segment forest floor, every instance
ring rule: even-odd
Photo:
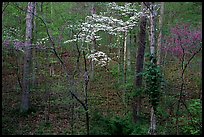
[[[27,115],[22,115],[19,110],[21,104],[22,92],[19,86],[16,73],[14,68],[5,67],[6,62],[3,62],[2,71],[2,134],[10,134],[14,135],[18,134],[29,135],[37,134],[38,135],[60,135],[69,134],[79,135],[86,134],[86,125],[85,112],[80,104],[76,100],[72,98],[67,88],[65,75],[62,70],[60,64],[55,67],[55,74],[52,78],[44,74],[37,77],[38,84],[30,93],[31,109]],[[95,69],[94,78],[89,81],[88,92],[88,101],[90,121],[90,129],[94,126],[101,126],[93,123],[98,120],[93,117],[98,111],[102,116],[110,118],[116,116],[123,117],[131,110],[131,104],[125,104],[123,99],[123,90],[118,87],[122,85],[118,83],[118,77],[114,73],[114,67],[110,65],[109,69],[97,66]],[[165,92],[165,97],[161,101],[160,111],[158,114],[158,125],[161,125],[159,130],[164,131],[164,125],[169,127],[174,126],[171,124],[165,125],[166,122],[172,123],[171,114],[175,115],[173,111],[174,106],[171,104],[176,104],[177,100],[171,97],[178,94],[171,91],[177,91],[181,87],[177,84],[168,83]],[[145,119],[147,119],[146,125],[144,133],[147,133],[146,129],[148,129],[148,122],[150,118],[149,109],[148,97],[144,97],[142,104],[143,104],[142,109]],[[80,99],[84,101],[83,93],[84,95],[83,78],[79,78],[80,82],[76,83],[77,87],[75,91],[78,95],[81,95]],[[193,95],[191,91],[195,90],[195,86],[199,79],[200,73],[198,73],[196,77],[192,77],[196,80],[190,82],[187,93],[192,97],[199,94]],[[168,71],[166,69],[166,77],[171,81],[175,81],[175,79],[171,79],[176,72],[172,73],[172,69],[176,68],[170,64]],[[66,64],[69,70],[73,70],[72,62],[76,58],[70,53],[69,57],[66,59],[68,63]],[[167,133],[165,132],[162,134],[171,134],[172,130]],[[192,71],[188,71],[189,76],[191,73],[196,74]],[[46,117],[50,117],[47,123],[46,121]],[[49,91],[49,105],[47,100],[48,96]],[[189,77],[186,82],[191,80]],[[12,63],[12,61],[6,60],[8,62]],[[49,113],[47,107],[49,106]],[[171,106],[172,110],[169,110]]]
[[[31,109],[28,115],[22,115],[19,110],[21,103],[22,92],[17,81],[17,77],[15,73],[12,69],[9,70],[3,67],[2,82],[2,134],[62,134],[72,134],[71,131],[75,134],[86,134],[85,125],[85,115],[84,111],[79,103],[72,99],[68,91],[67,92],[63,82],[61,82],[63,78],[55,78],[51,79],[51,83],[46,85],[47,80],[44,78],[40,78],[41,84],[30,93]],[[124,105],[122,100],[120,96],[123,95],[115,87],[116,82],[117,84],[117,79],[112,76],[110,72],[103,68],[95,68],[95,75],[93,80],[89,82],[89,86],[88,93],[89,99],[88,99],[90,114],[91,114],[99,110],[102,114],[107,115],[111,114],[114,115],[123,115],[124,111]],[[47,104],[45,100],[46,96],[46,90],[49,90],[50,94],[50,100],[49,121],[47,125],[45,121]],[[74,117],[73,132],[71,126],[72,102],[74,102]]]

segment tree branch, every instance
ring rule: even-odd
[[[70,81],[70,77],[67,71],[67,68],[62,60],[59,56],[56,50],[54,41],[52,39],[50,35],[49,30],[46,23],[42,18],[37,15],[36,15],[33,13],[32,13],[34,16],[41,20],[44,25],[46,29],[46,32],[49,38],[49,40],[50,42],[54,53],[59,60],[61,64],[62,65],[66,75],[67,81]],[[76,96],[70,89],[69,91],[74,98],[82,105],[85,110],[86,110],[86,106],[85,103],[82,102],[78,97],[79,96]],[[28,12],[24,10],[23,9],[16,5],[15,5],[16,7],[25,12]]]

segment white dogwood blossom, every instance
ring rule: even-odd
[[[105,15],[109,12],[100,12],[99,15],[95,14],[90,15],[92,16],[88,16],[85,18],[85,22],[80,25],[78,25],[78,29],[79,27],[81,31],[80,32],[78,35],[74,35],[74,40],[68,40],[63,43],[66,43],[76,41],[78,40],[84,42],[90,43],[94,40],[98,41],[102,39],[101,38],[99,35],[99,32],[102,31],[112,35],[121,35],[121,32],[123,32],[127,31],[131,29],[138,24],[141,12],[138,12],[137,10],[132,3],[125,3],[125,5],[124,6],[120,6],[118,5],[114,2],[106,4],[107,8],[115,13],[117,13],[121,15],[122,16],[129,17],[125,20],[119,19],[113,17],[109,15]]]
[[[96,63],[96,65],[100,65],[102,67],[107,65],[111,59],[111,58],[107,56],[104,52],[100,51],[98,51],[96,52],[91,54],[86,57],[89,59],[90,59]]]

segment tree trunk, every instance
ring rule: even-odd
[[[140,27],[139,40],[138,45],[139,45],[138,47],[136,61],[136,71],[135,84],[135,88],[140,89],[142,86],[142,75],[137,75],[143,71],[144,54],[145,50],[145,46],[146,42],[145,43],[146,37],[146,25],[147,19],[145,14],[144,14],[141,16]],[[133,102],[133,117],[135,124],[139,119],[139,118],[141,107],[141,96],[139,95],[138,97],[134,97]],[[142,10],[144,7],[144,5],[142,1]]]
[[[83,51],[84,60],[85,66],[84,64],[85,70],[84,76],[85,86],[85,91],[84,89],[85,93],[85,104],[86,108],[85,106],[86,116],[86,121],[87,135],[89,135],[89,115],[88,111],[89,113],[88,102],[88,89],[89,77],[87,69],[86,65],[87,67],[86,63],[85,52]]]
[[[150,53],[152,57],[155,57],[155,45],[156,47],[155,38],[155,15],[154,6],[152,3],[150,6],[151,13],[150,11],[150,25],[151,23],[150,32]],[[151,58],[151,62],[153,62],[153,58]]]
[[[202,103],[202,87],[201,85],[200,94],[200,100]],[[201,69],[200,75],[201,74],[200,76],[202,80],[202,59],[201,61],[201,65],[200,63]]]
[[[159,21],[159,33],[158,40],[157,55],[157,65],[160,65],[161,63],[161,50],[162,46],[161,48],[162,42],[162,33],[163,21],[164,7],[164,2],[161,2],[160,16]]]
[[[150,129],[149,133],[150,131],[150,135],[156,135],[156,131],[155,133],[156,129],[156,115],[155,114],[154,109],[155,108],[151,107],[151,117],[150,122],[151,124]]]
[[[125,31],[124,36],[124,68],[123,66],[124,70],[124,83],[126,83],[126,79],[127,65],[127,31]]]
[[[94,78],[94,64],[95,66],[93,59],[91,59],[91,68],[90,79],[93,80]],[[92,54],[95,53],[96,49],[95,50],[96,46],[96,40],[94,38],[91,52]]]
[[[33,51],[34,55],[32,55],[33,65],[32,80],[32,87],[36,87],[37,82],[36,77],[38,63],[37,65],[37,51],[36,47],[32,49],[34,50]],[[37,27],[35,18],[34,17],[33,31],[35,32],[34,35],[35,40],[37,40]],[[38,3],[35,3],[35,7],[34,14],[37,15],[37,5],[36,4]]]
[[[31,75],[31,68],[32,50],[32,37],[33,21],[34,15],[33,15],[35,7],[35,2],[29,2],[28,5],[27,13],[26,18],[26,33],[25,50],[24,63],[23,80],[23,93],[22,97],[21,112],[27,112],[29,108],[30,103],[29,102],[30,83]]]
[[[45,110],[45,123],[49,123],[49,119],[50,107],[50,93],[51,87],[50,89],[51,85],[51,83],[50,85],[51,81],[50,78],[49,78],[46,80],[45,87],[45,105],[46,103]],[[48,67],[50,71],[49,72],[49,77],[50,77],[54,76],[53,75],[51,70],[50,69],[50,64],[48,64]],[[49,55],[48,53],[46,58],[47,62],[49,62]]]
[[[120,37],[118,35],[117,39],[118,49],[118,85],[120,82],[120,63],[121,61],[120,62],[121,58],[120,53],[121,55],[120,48]]]
[[[90,79],[93,80],[94,76],[94,62],[91,58],[91,68]],[[91,49],[91,53],[94,53],[96,50],[96,39],[94,38],[92,42],[93,42],[92,48]],[[92,14],[96,14],[96,10],[94,4],[94,2],[91,9],[91,14],[94,15]]]
[[[154,62],[155,54],[155,45],[156,47],[155,40],[155,27],[156,23],[155,25],[156,21],[155,23],[156,10],[154,8],[154,4],[155,3],[151,2],[150,7],[150,26],[151,24],[150,29],[150,51],[151,57],[150,59],[151,63],[155,63],[157,62]],[[155,111],[152,105],[151,110],[151,118],[150,131],[150,135],[156,135],[156,118]]]
[[[129,36],[129,41],[127,47],[127,70],[131,70],[131,50],[130,52],[131,42],[130,38]],[[131,34],[130,33],[130,35],[131,35]]]

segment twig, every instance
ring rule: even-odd
[[[70,77],[67,71],[67,67],[65,65],[63,61],[60,57],[56,51],[55,44],[50,35],[49,30],[46,23],[42,18],[37,15],[36,15],[33,13],[32,13],[34,16],[41,20],[44,25],[46,29],[46,32],[48,36],[50,42],[54,53],[60,62],[63,67],[63,68],[65,72],[68,83],[70,81]],[[69,91],[74,98],[82,105],[85,110],[86,110],[86,105],[73,93],[70,89]],[[25,12],[27,12],[27,11],[14,4],[16,7]]]

